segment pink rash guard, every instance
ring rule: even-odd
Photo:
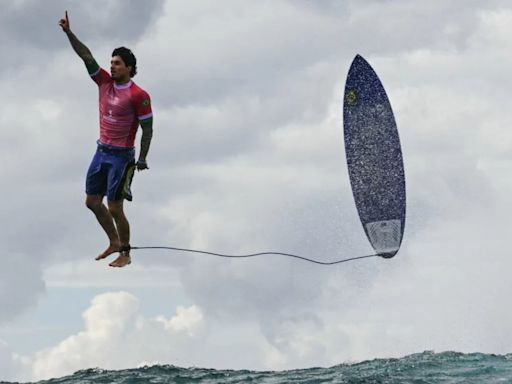
[[[131,79],[128,83],[119,85],[114,82],[109,74],[104,69],[100,68],[96,72],[90,75],[98,86],[99,90],[100,143],[120,147],[134,147],[135,138],[140,121],[153,117],[152,112],[150,98],[147,92],[140,88]]]

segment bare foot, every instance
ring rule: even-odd
[[[95,258],[95,260],[100,260],[105,258],[114,253],[118,252],[120,247],[120,244],[118,243],[111,243],[109,247],[102,253]]]
[[[114,267],[123,267],[127,265],[131,264],[131,259],[129,253],[130,252],[124,251],[122,252],[121,252],[117,259],[110,263],[109,266]]]

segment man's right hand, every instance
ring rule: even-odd
[[[93,57],[89,49],[71,32],[70,28],[70,24],[67,9],[63,18],[59,20],[58,24],[66,34],[68,38],[73,49],[77,54],[84,62],[89,71],[93,67],[95,72],[99,67]],[[93,73],[92,71],[88,73]]]
[[[59,20],[59,25],[62,29],[64,32],[68,33],[70,30],[70,25],[67,10],[65,12],[65,17]]]

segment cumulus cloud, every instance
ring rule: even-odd
[[[162,323],[165,329],[172,333],[177,333],[181,332],[185,333],[190,336],[194,336],[201,324],[203,319],[203,315],[202,314],[198,307],[194,306],[187,308],[178,305],[176,316],[168,319],[162,316],[157,317],[157,321]]]
[[[98,367],[110,369],[117,369],[138,366],[141,362],[155,357],[165,361],[168,355],[176,354],[179,346],[183,346],[190,339],[198,338],[201,334],[201,327],[203,323],[203,317],[200,309],[195,306],[187,307],[178,307],[175,315],[168,318],[164,316],[159,316],[153,319],[144,317],[140,312],[138,298],[126,292],[109,292],[94,297],[89,308],[83,313],[84,325],[84,330],[68,337],[57,345],[37,353],[33,362],[33,376],[35,380],[66,375],[87,367]]]

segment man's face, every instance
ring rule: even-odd
[[[131,68],[130,66],[126,66],[124,62],[120,56],[113,56],[111,60],[111,76],[113,80],[118,81],[128,81],[130,78],[130,74]]]

